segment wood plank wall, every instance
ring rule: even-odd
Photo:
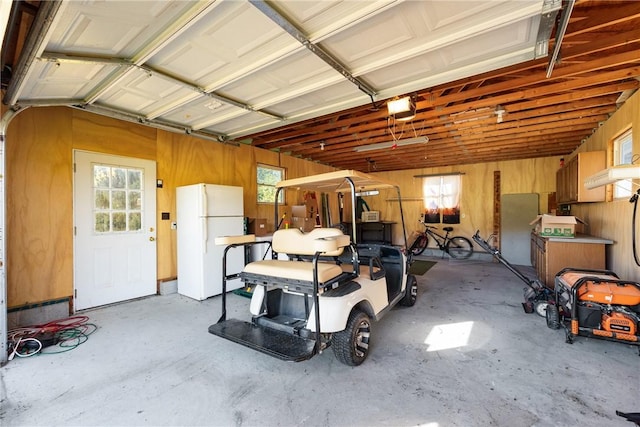
[[[572,214],[585,220],[588,224],[589,233],[598,236],[613,240],[615,243],[606,247],[607,268],[615,272],[623,279],[640,282],[640,267],[633,261],[632,246],[632,231],[633,205],[626,198],[599,203],[585,203],[572,205]],[[631,126],[633,137],[633,148],[632,153],[636,155],[640,154],[640,92],[636,92],[605,122],[572,155],[581,152],[603,150],[607,151],[607,165],[612,165],[611,144],[612,140]],[[637,179],[633,187],[634,192],[638,190]],[[640,238],[636,236],[636,244],[640,245]],[[640,221],[636,220],[636,227],[640,227]]]
[[[157,177],[164,180],[163,188],[157,190],[157,250],[158,256],[157,277],[162,280],[176,277],[176,232],[169,227],[175,218],[175,190],[177,186],[202,182],[244,186],[245,216],[267,219],[269,230],[274,228],[274,212],[272,204],[260,205],[256,203],[256,163],[285,167],[289,178],[332,171],[331,167],[244,145],[236,147],[167,132],[136,124],[119,121],[73,109],[44,107],[27,109],[16,116],[9,125],[6,142],[7,244],[7,283],[9,308],[48,301],[72,296],[73,290],[73,196],[72,154],[75,149],[155,160],[157,164]],[[302,196],[293,192],[287,196],[290,203],[302,203]],[[170,212],[171,221],[161,220],[161,212]]]
[[[328,166],[244,145],[235,147],[162,131],[66,108],[30,108],[19,114],[9,125],[6,144],[7,224],[7,266],[8,308],[71,296],[73,289],[73,271],[72,150],[77,149],[150,159],[157,161],[157,177],[164,180],[164,187],[157,190],[158,252],[157,276],[161,280],[176,277],[176,231],[169,228],[175,216],[175,188],[180,185],[204,182],[244,186],[245,192],[245,216],[267,218],[269,230],[275,228],[273,205],[256,205],[255,165],[259,163],[284,167],[289,178],[331,171]],[[493,217],[492,208],[494,171],[501,171],[503,194],[518,193],[540,193],[540,212],[547,212],[546,195],[555,190],[555,175],[560,159],[553,157],[452,167],[380,173],[383,177],[401,184],[405,217],[408,231],[417,229],[417,221],[422,211],[422,180],[413,175],[458,172],[463,172],[462,221],[455,231],[469,237],[478,229],[484,237],[492,232]],[[630,245],[628,223],[614,220],[618,207],[624,210],[624,218],[630,218],[630,204],[616,203],[591,205],[585,213],[594,234],[620,241],[626,246]],[[399,211],[392,194],[371,202],[371,209],[380,210],[383,219],[400,222]],[[624,252],[615,245],[609,253],[613,269],[630,262],[627,247]],[[637,93],[633,108],[614,123],[629,121],[635,113],[634,126],[640,130]],[[302,194],[288,191],[286,211],[293,204],[303,203]],[[397,244],[403,240],[399,228],[394,229],[394,240]],[[638,280],[637,269],[621,269],[621,274],[631,273]],[[169,212],[172,220],[161,221],[161,212]],[[589,145],[597,145],[610,138],[604,136]],[[636,138],[634,152],[638,152]],[[332,216],[337,219],[337,209]]]

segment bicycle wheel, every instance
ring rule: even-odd
[[[452,258],[459,259],[466,259],[470,257],[473,253],[473,248],[472,244],[470,240],[464,237],[460,236],[454,236],[447,242],[446,247],[446,251]]]
[[[428,238],[426,235],[422,234],[416,238],[410,249],[410,252],[414,255],[419,255],[423,253],[427,246],[428,242]]]

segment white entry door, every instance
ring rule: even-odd
[[[74,308],[79,310],[131,299],[156,293],[156,165],[154,161],[79,151],[74,151],[74,291]]]

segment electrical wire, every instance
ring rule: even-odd
[[[15,357],[29,357],[38,354],[56,354],[72,350],[88,340],[89,335],[97,330],[97,326],[89,321],[88,316],[73,316],[68,318],[56,320],[40,325],[16,328],[8,331],[9,356],[7,360],[11,360]]]

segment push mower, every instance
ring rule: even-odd
[[[613,272],[608,270],[590,270],[570,268],[565,268],[555,275],[554,302],[548,306],[546,312],[547,326],[552,329],[558,329],[562,326],[566,330],[566,343],[572,343],[575,336],[584,336],[626,343],[631,345],[640,346],[640,336],[638,330],[640,323],[640,283],[622,280]]]
[[[529,279],[506,260],[497,248],[493,247],[485,240],[480,237],[478,230],[473,237],[473,240],[486,251],[490,253],[502,264],[524,282],[527,286],[524,290],[524,301],[522,304],[523,308],[526,313],[531,313],[535,311],[540,316],[545,317],[547,306],[553,303],[553,298],[552,291],[537,279]]]

